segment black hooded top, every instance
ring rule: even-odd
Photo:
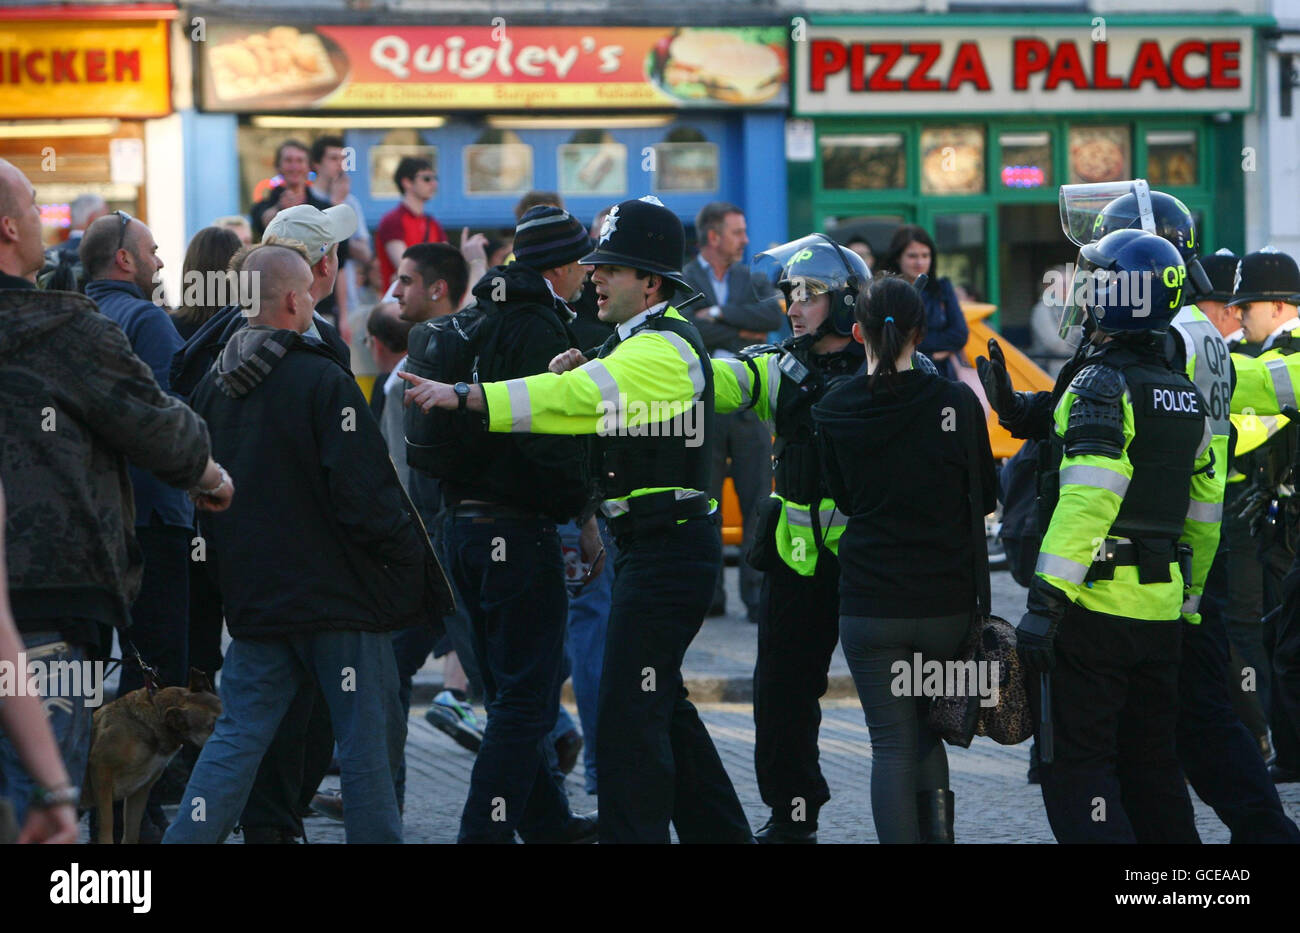
[[[814,408],[827,487],[840,509],[851,516],[839,543],[841,614],[888,618],[940,617],[971,611],[974,606],[972,524],[968,501],[968,463],[973,434],[978,463],[982,515],[996,508],[996,476],[983,408],[970,388],[932,374],[914,370],[880,378],[873,390],[866,375],[858,375],[831,390]]]

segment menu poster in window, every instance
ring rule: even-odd
[[[904,188],[906,179],[906,169],[902,135],[897,133],[822,136],[820,140],[823,187],[829,190],[883,190]]]
[[[616,143],[595,144],[566,144],[558,147],[560,192],[569,195],[618,195],[626,192],[627,158],[626,146]]]
[[[1196,134],[1192,131],[1155,131],[1147,133],[1147,178],[1152,187],[1195,185],[1197,180],[1197,157]]]
[[[1124,127],[1075,127],[1069,130],[1069,183],[1093,183],[1120,180],[1130,177],[1130,143],[1128,130]]]
[[[464,150],[465,178],[465,193],[472,195],[493,195],[521,193],[533,186],[533,148],[527,144],[508,143],[504,144],[479,144],[466,146]]]
[[[654,191],[661,192],[716,191],[719,186],[719,158],[718,147],[712,143],[662,143],[655,146],[656,168],[654,175]]]
[[[409,156],[428,159],[433,166],[436,175],[438,166],[438,155],[436,147],[411,145],[376,145],[369,149],[370,197],[401,198],[401,192],[396,185],[393,176],[402,158]]]
[[[949,129],[927,129],[921,133],[922,171],[922,194],[965,194],[984,192],[984,133],[979,127],[957,127]]]

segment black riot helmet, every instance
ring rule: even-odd
[[[861,256],[822,233],[815,233],[757,254],[750,263],[754,281],[764,280],[782,292],[788,304],[825,294],[829,295],[828,315],[814,336],[818,338],[828,332],[846,336],[851,335],[855,308],[871,277],[871,271]]]
[[[1112,232],[1123,229],[1137,229],[1160,236],[1176,247],[1185,264],[1190,288],[1184,297],[1189,302],[1209,295],[1213,288],[1198,259],[1200,243],[1192,213],[1180,199],[1161,191],[1151,190],[1144,178],[1129,181],[1091,185],[1062,186],[1060,194],[1063,227],[1072,241],[1081,246],[1096,242]]]
[[[1183,303],[1186,268],[1176,248],[1165,239],[1141,230],[1125,228],[1081,248],[1076,263],[1076,269],[1060,328],[1063,337],[1073,325],[1084,325],[1086,332],[1098,331],[1108,335],[1164,334]]]

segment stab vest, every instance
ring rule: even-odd
[[[592,445],[595,473],[603,499],[626,498],[639,489],[683,487],[708,492],[711,477],[714,407],[713,371],[710,359],[696,328],[688,322],[666,317],[663,313],[650,316],[633,334],[643,329],[672,332],[688,342],[699,360],[705,384],[702,396],[692,410],[671,419],[630,429],[642,433],[634,435],[617,432],[596,436]],[[616,332],[600,349],[598,358],[609,356],[620,341]],[[686,432],[683,418],[696,418],[695,432]],[[689,433],[694,433],[698,446],[687,446]]]
[[[1110,535],[1135,539],[1155,538],[1175,540],[1181,536],[1186,518],[1195,457],[1205,437],[1205,402],[1185,374],[1173,371],[1158,357],[1138,354],[1120,344],[1111,341],[1087,359],[1089,365],[1102,364],[1120,371],[1128,391],[1134,419],[1134,437],[1126,451],[1134,472]],[[1042,501],[1048,520],[1059,496],[1059,469],[1064,450],[1064,439],[1053,430],[1050,440],[1052,470],[1043,477]]]
[[[776,494],[788,501],[816,507],[829,493],[824,486],[811,409],[835,382],[853,375],[862,364],[865,356],[851,351],[860,344],[851,343],[845,349],[829,354],[814,355],[802,346],[792,346],[798,337],[782,343],[780,368],[782,373],[773,414],[776,437],[773,448]]]
[[[1248,455],[1252,473],[1262,471],[1263,485],[1273,489],[1282,484],[1295,481],[1291,476],[1292,468],[1300,457],[1300,430],[1293,424],[1289,424]],[[1292,331],[1278,336],[1270,346],[1256,355],[1276,350],[1285,356],[1300,352],[1300,331]]]

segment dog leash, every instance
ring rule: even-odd
[[[153,697],[159,688],[158,673],[157,669],[145,662],[135,645],[120,629],[117,634],[122,647],[130,652],[133,660],[140,670],[149,696]],[[124,659],[111,659],[120,664],[124,663]]]

